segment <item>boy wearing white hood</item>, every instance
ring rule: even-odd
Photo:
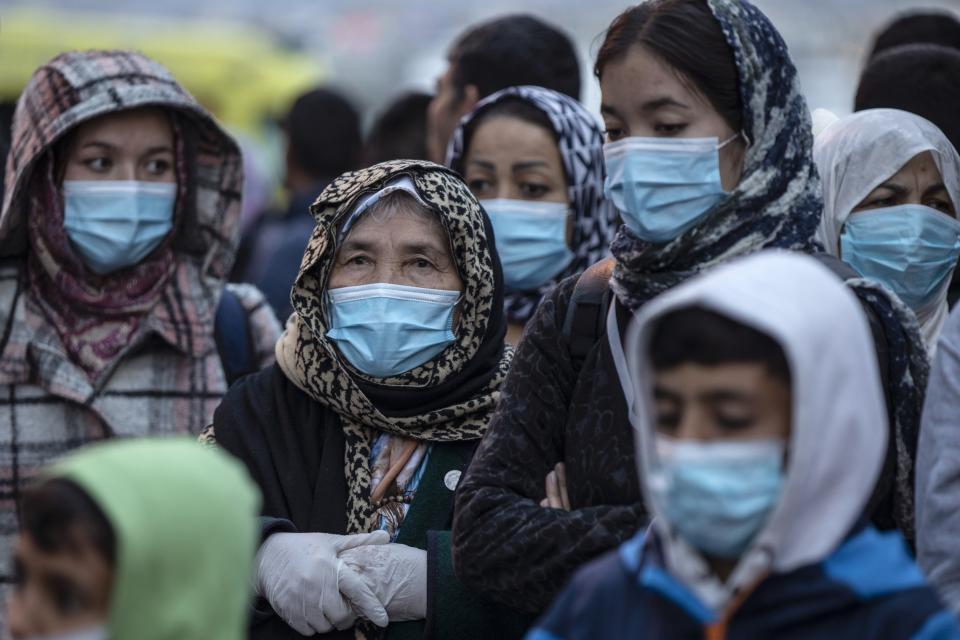
[[[924,580],[897,532],[878,532],[862,517],[882,464],[887,443],[885,406],[869,327],[855,296],[813,257],[783,252],[763,252],[715,269],[668,292],[640,310],[627,335],[628,366],[621,374],[634,428],[641,485],[655,517],[651,527],[606,556],[582,568],[527,639],[550,640],[607,637],[654,638],[960,638],[960,627]]]

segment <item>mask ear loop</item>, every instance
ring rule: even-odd
[[[746,144],[746,148],[748,149],[752,146],[752,142],[745,132],[741,128],[741,130],[719,144],[716,148],[719,150],[726,146],[738,138],[742,137]]]

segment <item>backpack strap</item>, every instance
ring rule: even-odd
[[[575,368],[579,370],[588,353],[605,333],[606,327],[606,314],[611,298],[609,283],[615,262],[613,258],[608,258],[591,266],[581,274],[575,285],[565,317],[562,332],[568,343],[571,358]]]
[[[885,392],[889,387],[889,348],[885,330],[874,309],[868,304],[858,298],[868,322],[872,335],[877,356],[879,371]],[[811,255],[831,271],[839,278],[845,282],[856,279],[862,279],[862,276],[846,263],[836,257],[826,253],[816,253]]]
[[[236,293],[228,286],[224,286],[216,313],[215,320],[214,337],[228,386],[243,376],[257,371],[258,367],[254,355],[255,351],[246,311]]]

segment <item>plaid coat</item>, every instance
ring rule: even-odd
[[[0,582],[10,582],[8,554],[17,528],[16,516],[21,488],[38,469],[60,454],[90,442],[113,437],[133,437],[169,433],[196,433],[209,422],[227,386],[213,336],[214,316],[237,245],[240,190],[243,182],[238,146],[163,68],[139,54],[124,52],[72,52],[57,57],[36,72],[21,97],[14,118],[12,147],[6,170],[6,195],[0,219],[0,392]],[[57,332],[37,304],[27,281],[25,257],[30,250],[25,220],[31,211],[30,176],[35,165],[69,130],[94,117],[147,104],[171,110],[188,128],[191,138],[185,141],[191,166],[188,229],[175,242],[177,269],[158,303],[143,320],[130,344],[110,363],[109,373],[95,387],[83,370],[68,358]],[[255,354],[263,365],[271,363],[280,326],[258,290],[248,285],[231,286],[248,314]]]

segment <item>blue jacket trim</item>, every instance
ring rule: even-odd
[[[642,530],[636,534],[626,542],[622,543],[619,549],[619,554],[629,573],[638,573],[640,569],[643,547],[646,541],[646,532]]]
[[[960,638],[960,625],[950,610],[944,610],[930,617],[918,633],[913,636],[912,640],[955,640]]]
[[[871,527],[867,527],[860,533],[849,539],[823,562],[824,573],[830,578],[847,586],[861,598],[868,599],[912,588],[922,587],[926,584],[924,577],[907,552],[900,534],[896,532],[881,533]]]
[[[651,562],[644,562],[644,548],[647,542],[647,530],[641,530],[630,539],[621,545],[618,550],[621,560],[630,574],[639,574],[639,585],[657,592],[680,607],[696,620],[703,624],[708,624],[716,618],[714,612],[701,603],[687,588],[665,571]]]
[[[524,640],[563,640],[561,637],[554,634],[541,628],[534,628],[527,633]]]
[[[647,564],[642,568],[640,576],[640,584],[647,588],[658,592],[666,598],[672,601],[687,612],[686,613],[705,626],[716,619],[714,612],[701,603],[688,589],[663,570],[658,567]]]

